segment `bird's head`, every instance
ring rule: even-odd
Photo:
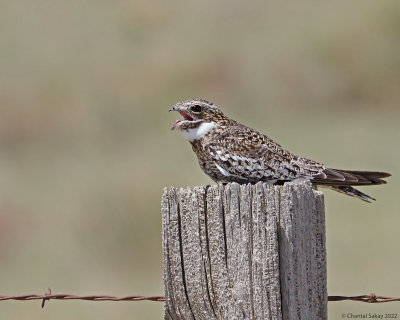
[[[184,119],[178,120],[173,125],[172,129],[187,130],[198,128],[202,125],[207,123],[216,125],[222,123],[226,122],[228,119],[215,105],[205,100],[201,99],[190,99],[192,100],[187,100],[176,103],[169,111],[177,111],[182,115]]]

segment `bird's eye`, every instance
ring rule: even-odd
[[[195,105],[191,107],[191,111],[194,113],[200,113],[202,108],[201,107],[200,105]]]

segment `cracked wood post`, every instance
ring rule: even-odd
[[[324,204],[322,193],[313,189],[310,183],[306,182],[287,183],[282,186],[271,186],[266,184],[246,185],[231,184],[179,189],[173,187],[164,189],[162,200],[164,279],[166,301],[165,308],[165,319],[181,320],[186,319],[222,319],[226,320],[257,319],[327,319],[327,285]]]

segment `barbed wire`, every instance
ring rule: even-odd
[[[42,300],[42,309],[44,306],[46,301],[53,300],[75,300],[98,301],[141,301],[164,302],[166,300],[164,296],[134,296],[118,297],[106,295],[92,295],[80,296],[68,294],[52,294],[51,289],[49,289],[48,293],[42,295],[32,294],[16,296],[0,296],[0,301],[15,300],[19,301]],[[381,303],[392,302],[396,301],[400,302],[400,297],[396,298],[383,296],[378,296],[374,294],[376,293],[372,293],[368,295],[352,296],[329,296],[328,299],[329,302],[345,301],[357,301],[367,303]]]
[[[0,301],[14,300],[23,301],[38,300],[42,300],[42,309],[44,306],[46,301],[53,300],[75,300],[98,301],[142,301],[165,302],[165,296],[134,296],[118,297],[106,295],[92,295],[80,296],[68,294],[52,294],[50,287],[48,293],[42,295],[32,294],[16,296],[0,296]]]
[[[328,301],[344,301],[348,300],[353,301],[358,301],[368,303],[384,303],[389,302],[400,301],[400,298],[389,297],[383,296],[378,296],[374,294],[376,293],[371,293],[370,295],[350,296],[330,296],[328,297]]]

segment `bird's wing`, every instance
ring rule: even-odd
[[[228,175],[251,182],[256,181],[281,180],[292,180],[298,178],[311,176],[319,173],[324,168],[315,162],[295,156],[285,150],[279,145],[264,135],[246,127],[241,127],[236,130],[231,130],[230,134],[220,138],[214,139],[210,139],[203,147],[207,154],[209,154],[216,166],[223,175],[228,176]]]
[[[210,139],[203,147],[207,154],[209,154],[215,165],[222,174],[226,176],[232,176],[249,182],[283,180],[292,180],[303,176],[304,172],[302,164],[297,165],[297,157],[284,150],[281,146],[262,134],[246,128],[239,128],[240,132],[231,131],[230,134],[218,139]]]
[[[265,176],[268,176],[268,167],[265,162],[263,157],[255,154],[246,148],[229,148],[230,144],[229,141],[225,140],[217,144],[211,143],[204,146],[205,151],[209,154],[214,164],[224,176],[233,176],[239,179],[243,180],[252,181],[250,180],[259,181],[265,179]],[[274,179],[271,173],[271,179]]]

